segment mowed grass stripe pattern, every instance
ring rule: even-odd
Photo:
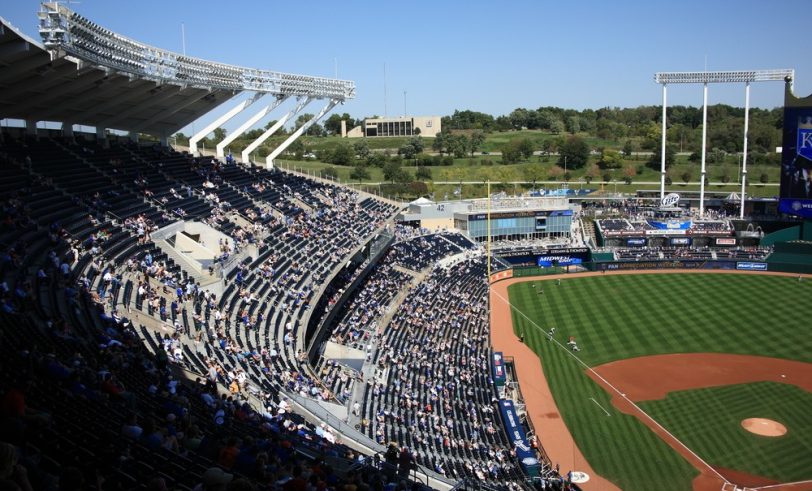
[[[812,480],[812,394],[794,386],[771,382],[761,382],[670,393],[664,400],[640,402],[640,407],[670,430],[683,442],[701,455],[714,455],[714,464],[725,468],[741,469],[782,482]],[[788,431],[783,437],[766,437],[753,434],[742,428],[741,421],[753,417],[772,419],[786,426]],[[724,442],[720,442],[719,433],[724,428],[726,437]]]
[[[559,287],[554,281],[531,281],[511,285],[508,290],[511,304],[540,327],[542,332],[523,316],[513,313],[514,329],[542,359],[545,372],[562,416],[585,455],[596,470],[625,489],[689,489],[696,471],[675,452],[634,418],[615,411],[607,394],[584,374],[584,368],[567,352],[543,335],[551,327],[556,327],[556,339],[563,344],[573,335],[582,349],[577,355],[590,367],[616,360],[645,355],[687,352],[714,352],[762,355],[812,362],[810,339],[810,312],[806,307],[812,297],[812,282],[799,283],[795,278],[749,275],[693,274],[665,274],[660,275],[612,275],[563,279]],[[609,418],[590,400],[591,396],[612,414]],[[712,463],[714,455],[701,456]]]

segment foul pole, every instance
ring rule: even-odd
[[[487,183],[487,226],[486,249],[487,271],[487,279],[490,283],[491,271],[491,201],[490,182],[488,179]]]

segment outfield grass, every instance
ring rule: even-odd
[[[539,296],[530,281],[509,286],[510,302],[522,314],[513,313],[514,329],[540,357],[562,417],[593,468],[626,490],[689,489],[697,471],[634,417],[623,414],[613,408],[610,396],[584,373],[584,368],[564,349],[548,341],[545,332],[550,327],[557,327],[556,338],[563,343],[573,335],[582,349],[577,355],[589,366],[637,356],[686,352],[710,352],[754,354],[812,362],[808,310],[802,310],[812,296],[812,282],[799,283],[792,278],[750,275],[688,274],[663,274],[584,277],[564,279],[559,287],[552,282],[539,282],[545,293]],[[800,456],[809,455],[808,447],[796,446],[787,453]],[[720,446],[732,445],[720,430],[717,436]],[[701,456],[714,465],[718,455],[709,454]],[[608,418],[597,404],[610,411]]]

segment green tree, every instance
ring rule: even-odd
[[[358,158],[365,160],[369,158],[370,154],[370,150],[368,142],[366,138],[361,138],[353,143],[353,149]]]
[[[466,156],[468,147],[468,139],[466,135],[462,134],[455,134],[446,137],[446,146],[448,153],[453,154],[457,158],[462,158]]]
[[[769,182],[769,176],[766,172],[762,172],[760,175],[760,179],[759,179],[762,184],[765,184]]]
[[[566,119],[565,123],[566,131],[573,134],[577,133],[581,131],[581,122],[579,116],[571,116]]]
[[[555,118],[551,123],[550,127],[550,131],[554,134],[559,134],[564,132],[565,131],[565,127],[564,122],[559,118]]]
[[[604,148],[601,154],[601,158],[599,164],[602,168],[609,169],[614,169],[619,168],[623,165],[623,160],[621,154],[617,151],[613,149]]]
[[[485,139],[485,134],[481,131],[475,131],[470,135],[469,142],[469,148],[471,157],[474,157],[474,153],[479,150],[484,143]]]
[[[731,170],[729,166],[725,165],[723,165],[721,169],[720,176],[720,181],[726,184],[731,181]]]
[[[341,143],[334,148],[330,154],[328,161],[333,164],[345,166],[351,165],[354,160],[354,152],[350,145],[345,143]]]
[[[324,128],[327,133],[333,135],[339,135],[341,126],[342,116],[336,113],[332,113],[324,122]]]
[[[446,146],[446,135],[442,132],[438,132],[435,136],[434,140],[432,143],[432,149],[437,152],[442,156],[444,153]]]
[[[682,172],[680,176],[684,183],[687,184],[689,183],[692,177],[692,172],[688,169],[687,169]]]
[[[626,140],[626,141],[623,147],[623,155],[627,158],[631,158],[632,155],[634,150],[633,144],[631,140]]]
[[[355,180],[359,182],[369,179],[370,175],[366,165],[367,164],[359,163],[353,167],[353,169],[349,175],[350,179]]]
[[[402,172],[401,163],[396,161],[391,161],[386,163],[383,167],[383,173],[384,179],[388,181],[395,182],[399,180],[399,174]]]
[[[227,137],[227,132],[225,128],[219,127],[213,131],[213,143],[218,143],[225,139],[226,135]]]
[[[380,168],[384,166],[387,160],[385,155],[378,153],[370,153],[366,160],[367,166],[374,166]]]
[[[418,180],[422,180],[427,181],[432,180],[432,175],[431,168],[427,166],[418,166],[417,170],[415,175]]]
[[[659,169],[661,165],[661,145],[656,145],[652,154],[647,164],[651,168],[655,169]],[[676,152],[676,148],[674,144],[666,144],[666,149],[665,158],[666,166],[669,167],[674,164],[675,160]]]
[[[577,136],[573,135],[566,139],[559,151],[559,159],[558,163],[562,166],[566,164],[567,168],[580,168],[586,165],[590,153],[590,149],[585,140]]]
[[[523,138],[518,141],[517,146],[522,158],[527,159],[531,158],[533,154],[534,150],[534,146],[532,141],[528,138]]]

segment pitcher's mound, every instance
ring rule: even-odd
[[[782,436],[787,433],[787,428],[782,424],[773,420],[762,418],[750,418],[742,420],[741,424],[744,429],[750,432],[761,436],[774,437]]]

